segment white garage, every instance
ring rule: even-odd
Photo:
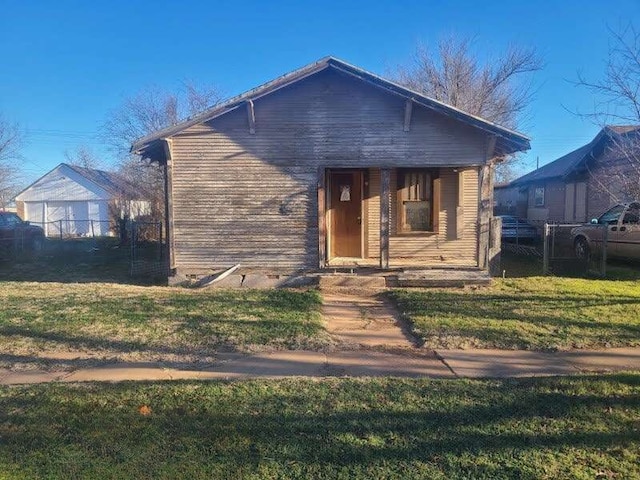
[[[125,204],[136,207],[127,213],[131,218],[148,213],[148,202],[132,199],[136,189],[121,177],[111,172],[68,165],[63,163],[36,181],[16,196],[17,210],[24,220],[43,227],[47,236],[105,236],[112,233],[113,211],[116,205]],[[115,212],[117,216],[123,212]]]

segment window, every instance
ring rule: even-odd
[[[19,225],[23,223],[21,219],[16,214],[12,213],[7,213],[9,214],[0,215],[0,223],[2,223],[8,226],[12,226]]]
[[[398,172],[398,232],[402,233],[435,231],[434,211],[436,211],[434,189],[434,185],[437,175],[434,171],[428,170],[400,169]]]
[[[614,225],[618,223],[618,219],[625,209],[624,205],[617,205],[612,208],[608,211],[603,214],[598,220],[598,224]]]
[[[534,190],[534,206],[537,207],[543,207],[545,203],[545,188],[543,187],[536,187]]]
[[[623,224],[640,224],[640,204],[631,204],[625,214],[623,218]]]

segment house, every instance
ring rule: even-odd
[[[432,99],[330,56],[233,98],[183,122],[140,139],[131,146],[134,153],[165,166],[167,226],[170,249],[170,267],[175,275],[202,275],[238,264],[249,270],[300,271],[340,265],[372,265],[384,269],[406,265],[479,267],[486,270],[488,263],[494,164],[503,156],[529,148],[528,137]]]
[[[640,126],[605,126],[591,142],[507,184],[495,188],[495,214],[509,213],[509,207],[515,207],[513,214],[524,216],[531,222],[540,223],[550,222],[559,223],[582,223],[598,216],[614,204],[634,200],[634,188],[640,187],[640,155],[638,155],[638,140],[640,133]]]
[[[145,200],[139,189],[117,174],[101,170],[80,167],[62,163],[21,191],[15,198],[18,213],[22,219],[43,227],[47,236],[103,236],[111,234],[114,218],[126,216],[132,218],[147,214],[149,209],[149,202]]]

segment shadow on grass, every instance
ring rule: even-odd
[[[588,476],[602,465],[622,478],[632,478],[640,473],[635,454],[640,438],[636,420],[640,409],[638,374],[608,376],[495,382],[381,380],[377,381],[336,380],[319,382],[301,381],[195,384],[191,383],[70,387],[52,386],[5,390],[0,397],[0,423],[3,437],[0,464],[13,471],[49,477],[79,476],[87,478],[107,471],[121,478],[158,478],[180,473],[183,478],[240,478],[252,475],[258,478],[324,477],[375,478],[539,478],[554,472],[559,478],[573,472]],[[139,413],[140,405],[149,405],[150,415]]]
[[[0,256],[0,281],[76,283],[114,283],[144,285],[159,285],[166,284],[166,276],[160,273],[162,263],[156,247],[150,257],[148,252],[141,252],[142,261],[147,260],[150,266],[157,266],[158,273],[136,276],[131,276],[131,245],[120,245],[116,238],[78,238],[76,239],[48,239],[41,252],[20,251]]]
[[[537,257],[522,255],[518,255],[512,252],[503,251],[501,255],[501,269],[507,278],[518,278],[535,277],[543,275],[543,260]],[[607,263],[606,280],[610,280],[631,281],[640,280],[640,262],[627,261],[618,259],[609,259]],[[597,278],[593,275],[587,275],[584,265],[572,264],[570,260],[566,265],[559,264],[551,266],[556,269],[555,276],[573,278]]]

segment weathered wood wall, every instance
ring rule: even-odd
[[[246,108],[239,108],[207,123],[191,127],[172,138],[173,235],[175,264],[179,269],[204,271],[238,263],[255,268],[303,269],[316,267],[319,261],[318,200],[317,194],[318,168],[345,167],[371,168],[388,167],[477,166],[485,162],[486,136],[478,130],[439,114],[414,106],[409,131],[405,131],[405,99],[387,94],[374,87],[335,71],[324,71],[254,102],[255,134],[250,133]],[[390,253],[424,254],[424,247],[411,242],[405,247],[394,239]],[[471,169],[465,180],[465,198],[472,198],[477,187],[477,169]],[[368,216],[370,237],[379,231],[379,213],[372,204]],[[469,200],[468,221],[472,225],[478,205]],[[368,252],[380,252],[375,238],[370,238]],[[461,241],[470,246],[474,236],[472,232]],[[448,186],[442,195],[448,199],[454,193]],[[441,214],[448,226],[449,208]]]
[[[402,263],[404,259],[411,262],[422,261],[428,264],[446,263],[455,265],[476,266],[478,194],[478,167],[454,169],[463,172],[462,205],[464,212],[462,228],[462,234],[458,236],[456,212],[458,205],[458,173],[452,168],[440,168],[441,192],[438,234],[427,233],[423,234],[397,235],[397,171],[392,169],[391,178],[390,226],[390,263]],[[371,258],[377,258],[379,253],[380,169],[369,169],[369,182],[370,194],[368,202],[368,236],[367,241]]]

